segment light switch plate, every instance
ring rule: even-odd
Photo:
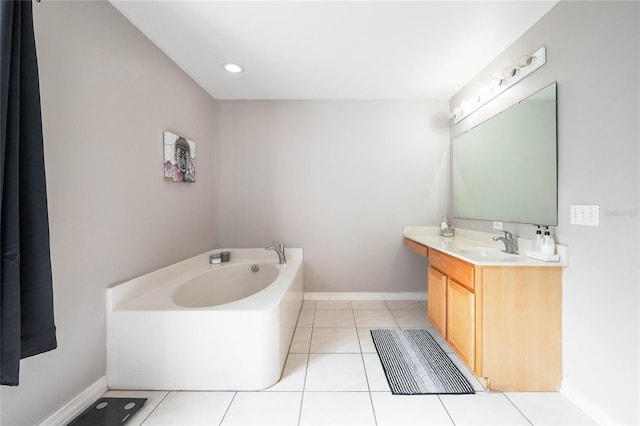
[[[599,226],[599,205],[570,205],[570,223],[576,225]]]
[[[503,222],[501,221],[494,221],[493,224],[493,228],[497,230],[503,230]]]

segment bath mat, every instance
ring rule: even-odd
[[[101,398],[96,401],[91,406],[78,416],[70,423],[66,426],[102,426],[123,425],[142,407],[148,398]]]
[[[445,394],[473,394],[474,390],[467,380],[426,330],[370,330],[388,382],[393,395]]]

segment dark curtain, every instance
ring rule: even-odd
[[[0,226],[0,379],[2,385],[18,385],[20,359],[39,354],[53,349],[57,346],[55,334],[49,236],[39,84],[31,1],[0,0],[0,35],[1,53],[0,76],[1,139],[0,156],[1,209]]]

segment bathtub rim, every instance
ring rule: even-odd
[[[273,254],[262,249],[224,249],[212,250],[195,256],[129,280],[116,283],[107,288],[107,311],[177,311],[202,312],[228,310],[233,311],[255,310],[259,311],[271,309],[277,304],[277,300],[287,291],[287,283],[294,278],[303,265],[303,248],[287,248],[286,252],[288,259],[287,265],[279,265]],[[200,274],[221,267],[254,263],[275,265],[279,270],[279,274],[273,282],[258,292],[244,298],[221,305],[202,307],[185,307],[175,304],[171,299],[174,291],[188,280]],[[209,256],[224,251],[231,251],[231,262],[214,266],[209,263]],[[146,306],[142,298],[156,296],[161,299],[163,293],[167,300],[155,307]],[[136,307],[135,301],[142,302],[143,307]]]

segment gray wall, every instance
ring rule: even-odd
[[[2,387],[2,424],[9,426],[35,424],[105,375],[105,288],[111,284],[145,273],[213,248],[213,127],[214,101],[107,2],[44,2],[34,4],[36,40],[39,58],[54,284],[55,313],[58,330],[59,349],[22,361],[21,385],[16,388]],[[197,181],[194,185],[163,182],[162,134],[165,129],[177,132],[197,142]]]
[[[312,292],[425,292],[426,272],[425,261],[402,246],[402,225],[437,223],[446,210],[446,191],[448,140],[447,101],[217,101],[215,210],[217,242],[225,247],[263,247],[279,239],[289,246],[303,247],[305,251],[305,291]]]
[[[639,169],[640,63],[640,2],[561,2],[457,94],[451,101],[451,108],[474,93],[505,66],[516,63],[517,57],[536,50],[543,45],[547,46],[547,64],[450,130],[452,137],[510,104],[557,80],[558,86],[559,225],[554,231],[560,243],[568,245],[570,265],[563,273],[563,391],[587,405],[600,418],[627,424],[640,424],[638,409],[639,391],[639,290],[640,232],[638,212],[640,189]],[[599,227],[569,225],[570,204],[599,204],[601,214]],[[492,227],[489,222],[455,220],[453,225],[489,231]],[[534,236],[534,226],[505,224],[505,228],[527,238]]]

